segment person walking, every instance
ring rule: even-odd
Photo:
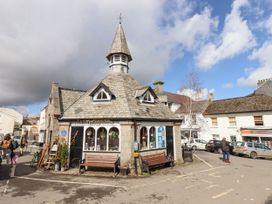
[[[4,150],[4,151],[6,154],[6,163],[9,164],[11,162],[12,163],[13,152],[12,141],[10,134],[6,134],[4,138],[3,144],[2,146]]]
[[[227,163],[230,163],[229,157],[230,153],[230,149],[229,142],[225,140],[227,139],[224,137],[222,141],[222,145],[223,157],[223,161]]]
[[[20,138],[20,156],[22,156],[24,151],[25,146],[26,148],[27,142],[27,136],[26,132],[23,132]]]

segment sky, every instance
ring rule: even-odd
[[[188,73],[193,72],[198,74],[204,99],[208,92],[213,92],[215,100],[244,96],[253,92],[258,80],[272,77],[272,1],[266,0],[150,0],[127,1],[123,0],[76,0],[27,0],[23,1],[13,0],[0,0],[0,106],[14,107],[25,115],[39,115],[40,110],[46,105],[52,82],[57,82],[62,87],[86,90],[90,89],[106,75],[108,70],[106,55],[109,50],[117,28],[119,14],[122,13],[122,23],[133,60],[130,64],[129,73],[143,85],[151,85],[156,80],[163,80],[165,91],[177,93],[186,93],[181,90],[188,78]]]

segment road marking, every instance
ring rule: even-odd
[[[189,189],[200,185],[199,182],[198,184],[194,184],[189,186],[186,186],[185,189]]]
[[[226,166],[218,166],[216,167],[215,167],[208,169],[197,172],[198,173],[202,173],[206,172],[211,171],[222,168],[226,168]]]
[[[217,178],[220,178],[222,176],[216,175],[214,175],[219,173],[220,172],[213,172],[215,173],[211,173],[207,175]]]
[[[205,188],[208,189],[219,186],[220,185],[214,184],[213,185],[209,185],[209,186]]]
[[[107,187],[122,188],[126,190],[127,190],[127,187],[125,186],[121,186],[108,184],[94,183],[86,183],[82,182],[68,181],[58,180],[48,179],[44,179],[36,178],[26,177],[22,176],[18,177],[15,176],[15,178],[23,179],[28,180],[41,181],[55,183],[72,184],[87,185],[100,186]]]
[[[209,163],[195,154],[194,155],[195,157],[204,163],[211,168],[213,168],[213,166]]]
[[[265,190],[270,191],[268,190],[272,190],[269,188],[265,188]]]
[[[214,182],[206,180],[205,179],[201,179],[201,181],[205,183],[212,184]]]
[[[235,189],[231,189],[227,190],[227,191],[211,197],[214,199],[216,199],[225,195],[226,195],[234,190]]]

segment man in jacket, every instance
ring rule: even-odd
[[[223,157],[223,161],[227,163],[230,163],[229,157],[230,153],[230,149],[229,142],[225,140],[227,139],[224,137],[222,141],[222,145]]]

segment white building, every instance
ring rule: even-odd
[[[157,93],[159,97],[161,102],[165,103],[170,109],[175,114],[182,119],[181,128],[181,135],[189,139],[190,132],[191,130],[191,137],[196,138],[202,139],[208,141],[212,138],[210,134],[209,127],[206,119],[203,115],[203,113],[209,104],[212,100],[212,95],[209,95],[209,100],[203,100],[199,101],[191,100],[190,97],[184,95],[167,92],[163,90],[163,81],[155,81],[154,84],[154,89],[155,93]]]
[[[16,131],[19,130],[21,125],[22,125],[23,121],[23,115],[15,110],[11,108],[8,108],[0,107],[0,133],[5,134],[9,133],[13,134],[15,130]]]
[[[40,117],[39,121],[38,125],[39,123],[38,129],[39,133],[38,142],[41,143],[45,143],[46,127],[47,129],[46,122],[46,107],[42,109],[40,113]]]
[[[220,100],[213,101],[207,108],[205,112],[209,127],[212,137],[220,140],[224,137],[230,141],[257,141],[262,142],[266,144],[271,147],[272,143],[272,80],[270,79],[268,80],[263,80],[258,82],[258,87],[253,94],[243,97]]]

